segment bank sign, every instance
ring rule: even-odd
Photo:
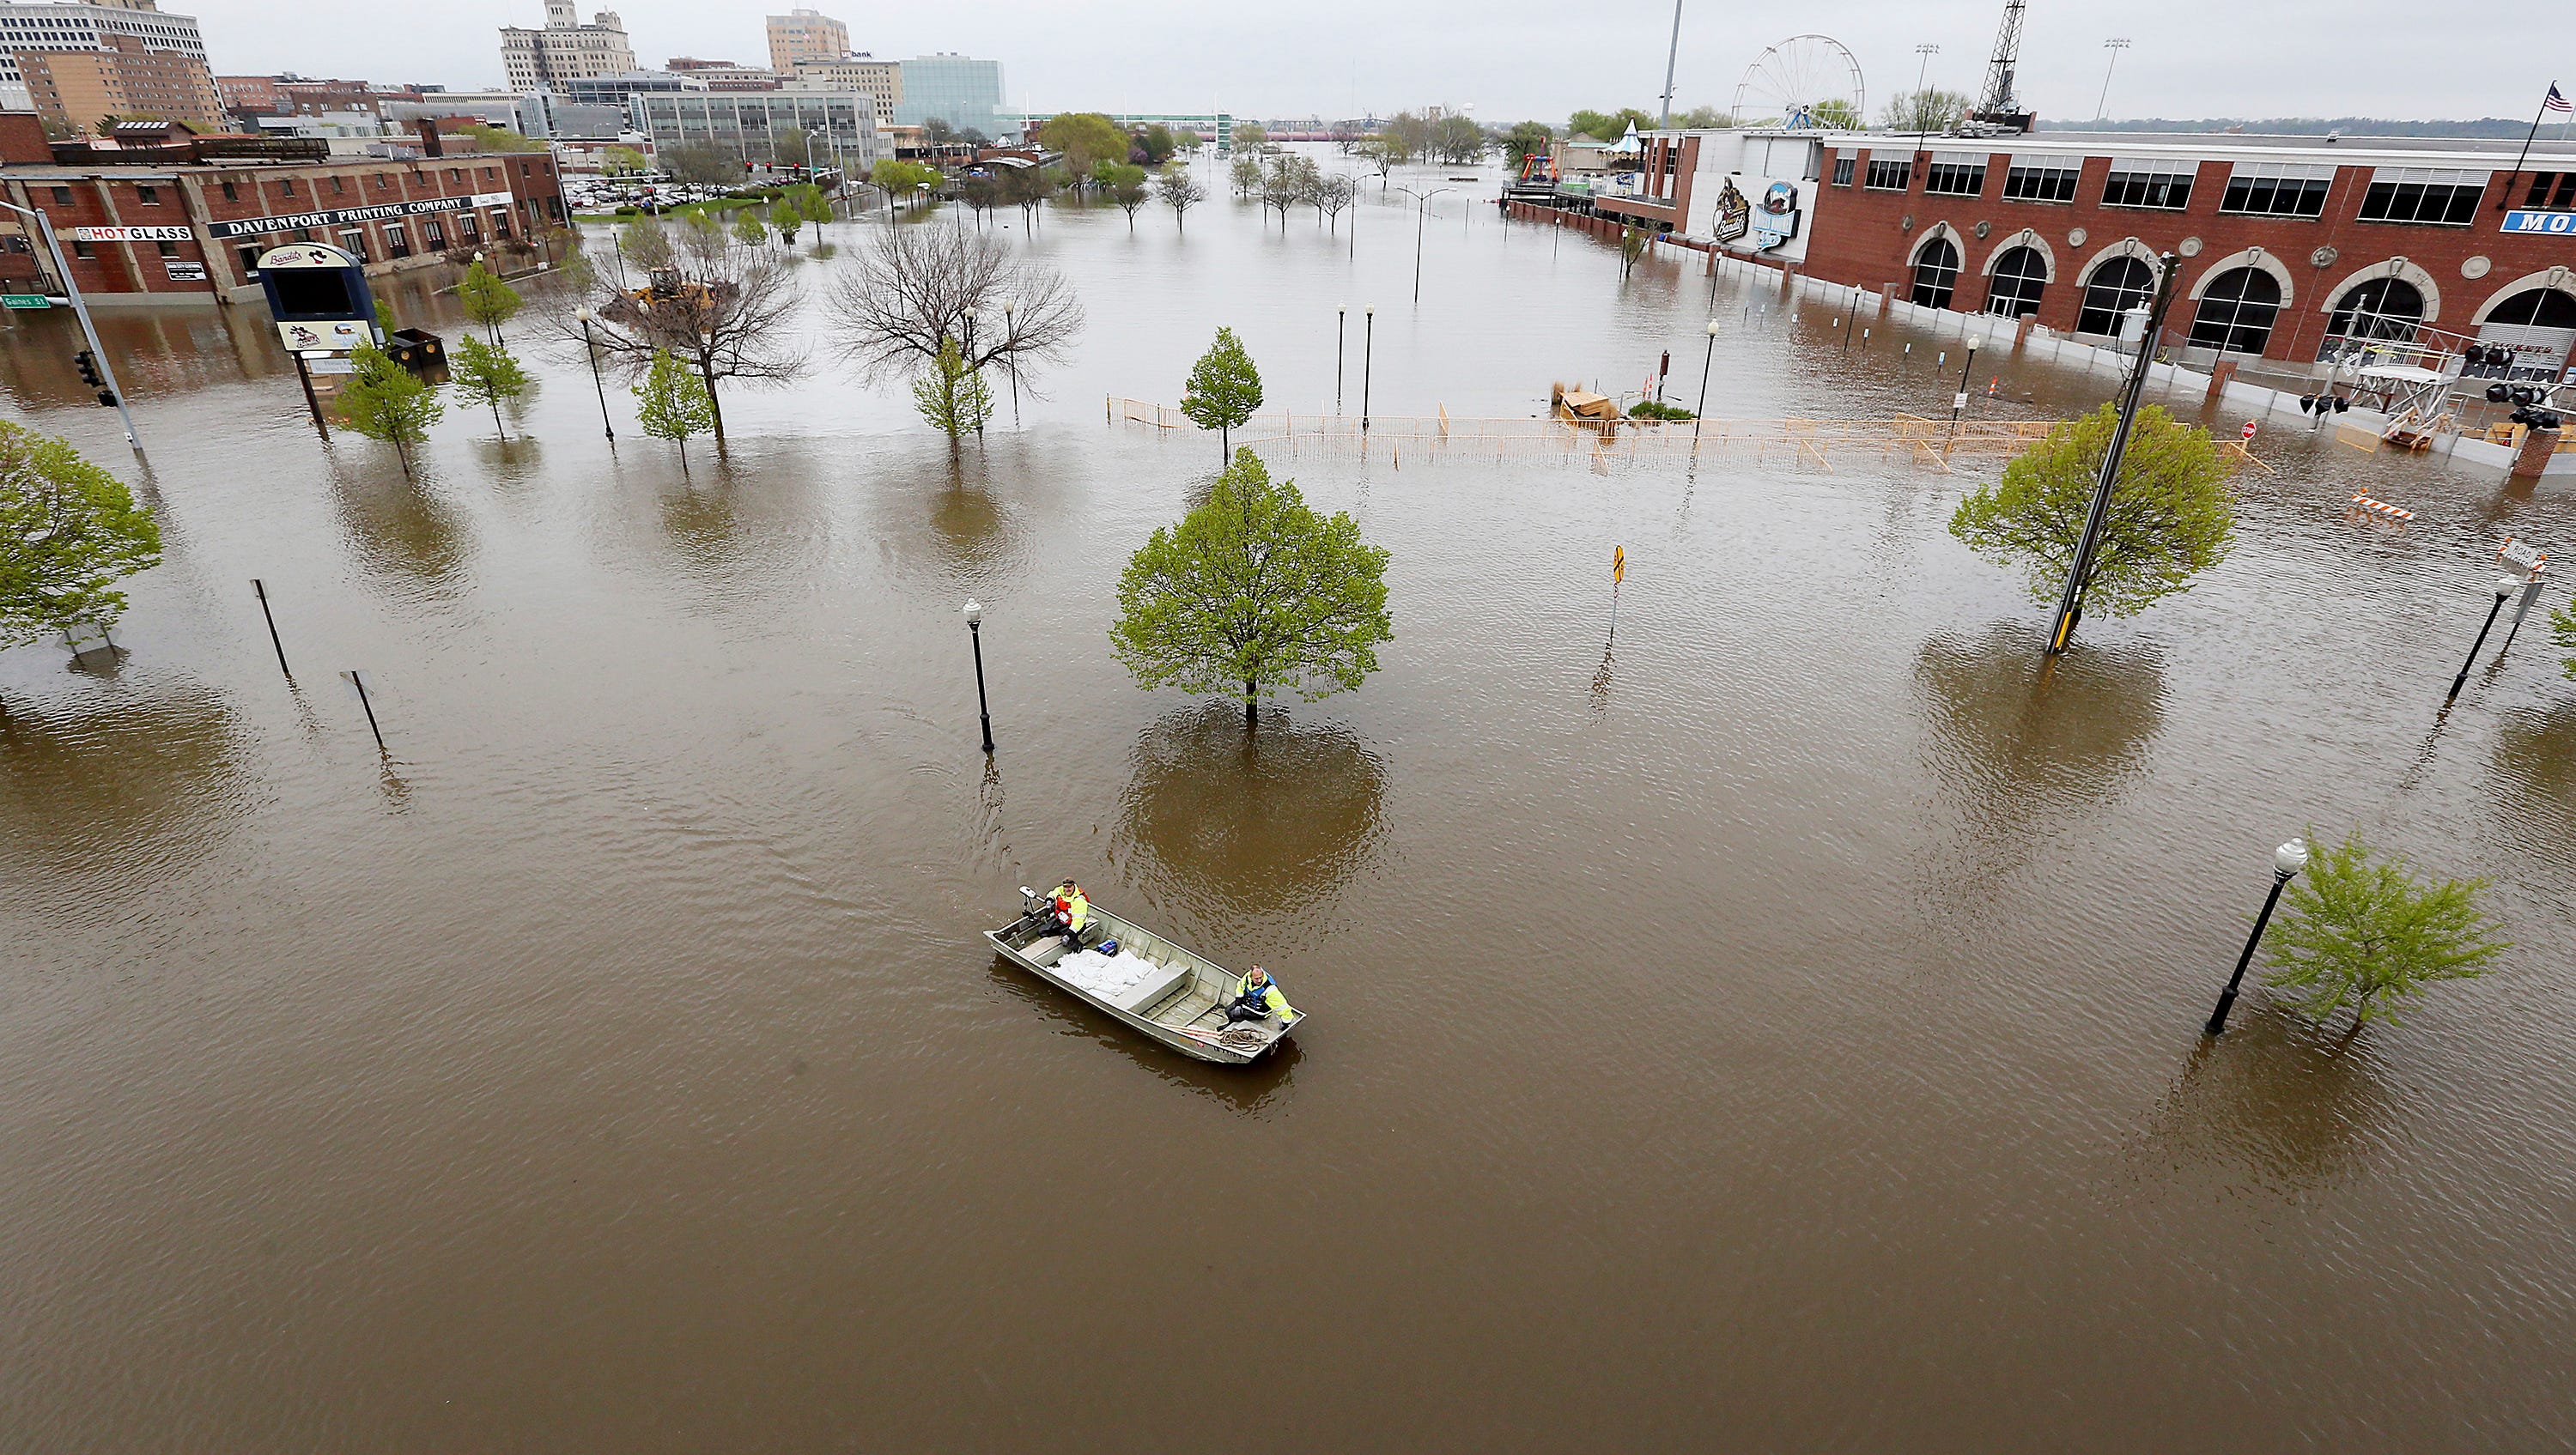
[[[2514,210],[2506,213],[2501,230],[2508,234],[2542,234],[2568,236],[2576,236],[2576,212],[2557,212]]]
[[[210,222],[207,229],[218,239],[233,239],[306,228],[328,228],[446,212],[477,206],[505,207],[511,204],[513,195],[506,191],[459,197],[428,198],[366,207],[324,210],[310,213]]]

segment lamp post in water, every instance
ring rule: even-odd
[[[2522,587],[2522,583],[2511,577],[2500,576],[2493,586],[2493,602],[2490,611],[2446,697],[2446,704],[2455,701],[2506,599]]]
[[[2239,993],[2242,979],[2286,884],[2308,863],[2309,851],[2302,840],[2294,839],[2278,847],[2274,856],[2274,882],[2232,974],[2205,1028],[2205,1033],[2214,1036],[2224,1033],[2228,1017]]]
[[[980,625],[984,609],[979,601],[971,598],[964,604],[963,614],[970,630],[976,674],[982,735],[981,750],[990,756],[995,750],[990,724],[990,717],[984,670],[980,647]]]
[[[594,384],[602,414],[604,435],[613,442],[614,433],[605,399],[598,358],[591,331],[591,324],[596,316],[590,308],[584,306],[576,309],[574,315],[581,327],[585,343],[585,350],[594,378]]]
[[[1703,379],[1694,420],[1694,441],[1699,438],[1701,425],[1704,419],[1707,394],[1713,358],[1714,342],[1720,331],[1719,322],[1713,317],[1706,323],[1707,346],[1704,356]]]
[[[1370,425],[1370,391],[1373,369],[1373,349],[1374,303],[1365,306],[1364,334],[1363,412],[1361,428],[1364,435],[1368,430]]]

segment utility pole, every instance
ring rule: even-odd
[[[2106,65],[2105,79],[2100,98],[2097,102],[2097,121],[2107,120],[2107,93],[2119,53],[2130,47],[2131,41],[2127,38],[2116,37],[2105,40],[2104,45],[2111,57]]]
[[[2168,251],[2159,258],[2159,278],[2141,344],[2125,388],[2114,434],[2103,459],[2087,518],[2061,599],[2045,653],[2051,657],[2066,650],[2079,619],[2099,536],[2153,360],[2155,344],[2172,301],[2180,259]]]
[[[1662,95],[1662,107],[1659,129],[1670,128],[1678,47],[1678,38],[1681,22],[1683,0],[1675,0],[1673,23],[1669,48],[1666,83]]]
[[[99,339],[70,265],[48,216],[40,211],[0,201],[0,207],[35,220],[97,368],[102,375],[101,387],[107,397],[101,401],[117,408],[128,443],[140,454],[142,448],[121,387]]]

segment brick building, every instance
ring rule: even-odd
[[[45,118],[75,130],[89,130],[111,117],[148,116],[183,122],[206,131],[228,130],[230,124],[204,61],[180,52],[149,49],[133,36],[107,35],[97,50],[17,53],[16,61],[34,109]]]
[[[1804,271],[1819,278],[1883,290],[1924,305],[2029,319],[2058,332],[2106,336],[2150,286],[2155,255],[2173,250],[2184,265],[2166,342],[2196,363],[2237,355],[2303,371],[2374,345],[2411,344],[2433,354],[2494,350],[2521,377],[2564,377],[2576,339],[2576,147],[2542,143],[2516,171],[2517,146],[2467,140],[2040,134],[1978,139],[1849,134],[1813,139]]]
[[[566,218],[552,158],[539,153],[452,153],[409,158],[331,158],[320,141],[214,137],[183,139],[168,147],[104,149],[73,143],[47,145],[32,114],[0,114],[0,191],[12,202],[44,213],[55,228],[83,293],[93,304],[214,304],[259,298],[255,261],[267,249],[297,240],[329,243],[359,255],[375,275],[431,263],[449,250],[515,248]],[[0,279],[41,284],[50,265],[30,238],[16,234],[0,237]]]

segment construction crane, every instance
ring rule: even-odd
[[[1983,95],[1971,120],[1997,130],[2025,133],[2033,128],[2035,115],[2021,106],[2014,92],[2026,0],[2007,0],[1991,60]]]

